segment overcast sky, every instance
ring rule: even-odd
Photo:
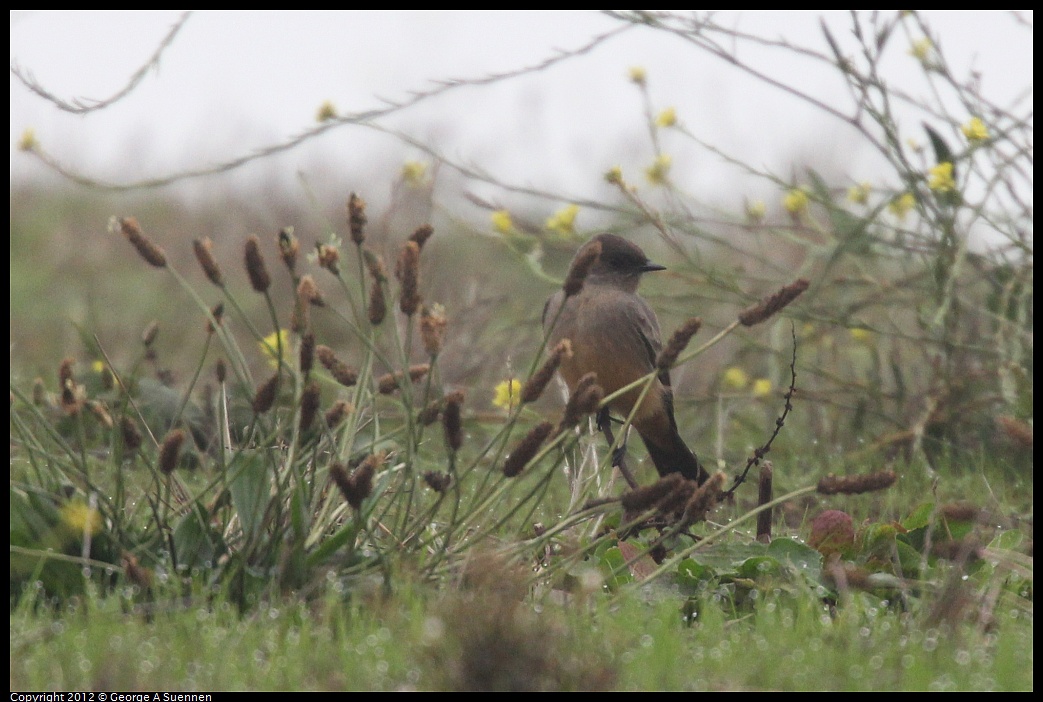
[[[32,128],[43,146],[71,167],[100,178],[127,181],[228,160],[312,128],[319,105],[330,100],[341,113],[371,109],[433,87],[436,80],[478,77],[533,65],[561,50],[575,49],[621,23],[592,11],[322,11],[198,11],[188,20],[160,64],[129,97],[105,110],[82,116],[62,113],[11,78],[11,185],[40,173],[38,165],[15,148],[25,128]],[[637,170],[652,159],[640,94],[627,79],[630,67],[644,67],[654,110],[675,107],[679,120],[701,139],[755,166],[784,173],[798,157],[832,160],[843,173],[858,181],[873,167],[871,155],[847,146],[852,138],[841,125],[776,89],[754,80],[675,37],[638,27],[606,41],[588,53],[535,73],[496,84],[454,89],[383,122],[445,152],[451,158],[483,168],[501,180],[579,196],[599,194],[601,172],[614,165]],[[177,21],[181,11],[11,11],[11,61],[30,71],[45,88],[64,99],[107,97],[123,86]],[[957,74],[981,73],[982,93],[1003,106],[1033,86],[1032,31],[1005,12],[930,12],[926,14]],[[269,178],[270,174],[336,170],[350,181],[413,159],[428,160],[418,149],[368,130],[345,125],[275,160],[243,168],[231,175],[196,182],[194,188]],[[821,15],[842,41],[850,35],[846,11],[728,11],[718,21],[745,32],[827,50],[819,25]],[[836,71],[820,71],[777,50],[762,52],[744,45],[740,57],[830,103],[851,104]],[[732,182],[721,161],[665,132],[662,149],[675,154],[674,176],[685,188],[707,199],[727,198]],[[891,80],[909,79],[913,94],[929,94],[917,61],[906,53],[908,38],[899,35],[888,66]],[[909,135],[923,137],[917,122]]]

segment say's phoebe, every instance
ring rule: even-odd
[[[543,322],[549,329],[549,344],[555,344],[562,339],[571,339],[573,356],[560,364],[559,371],[571,391],[584,374],[594,371],[607,396],[652,372],[662,345],[659,325],[655,313],[636,292],[642,274],[666,268],[651,262],[639,247],[616,235],[602,233],[579,250],[601,242],[601,254],[590,269],[580,292],[567,298],[561,289],[548,300],[544,309]],[[674,414],[669,372],[661,370],[632,418],[632,425],[641,437],[660,476],[676,472],[702,484],[709,476],[678,433]],[[610,408],[624,417],[629,417],[641,394],[641,385],[612,400]]]

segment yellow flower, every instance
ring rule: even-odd
[[[102,518],[100,512],[82,501],[68,502],[61,508],[60,513],[61,522],[72,532],[77,535],[88,533],[92,535],[96,534],[102,529]]]
[[[800,188],[794,188],[789,191],[783,199],[783,207],[790,213],[794,215],[800,214],[806,210],[808,206],[808,197],[805,191]]]
[[[908,53],[922,63],[926,63],[931,51],[933,47],[933,44],[930,38],[925,37],[913,42],[908,52]]]
[[[978,117],[972,117],[969,122],[961,127],[961,131],[970,143],[983,141],[989,138],[989,130],[983,121]]]
[[[723,379],[724,383],[730,387],[736,389],[743,389],[749,384],[749,378],[746,372],[740,368],[736,367],[730,367],[724,372]]]
[[[863,182],[849,188],[847,195],[847,199],[854,203],[863,205],[867,203],[870,194],[872,190],[871,184],[867,182]]]
[[[746,203],[745,213],[747,218],[750,222],[757,223],[762,221],[766,213],[766,205],[761,199]]]
[[[752,393],[754,397],[764,397],[771,393],[773,388],[773,384],[771,380],[766,378],[758,378],[753,382]]]
[[[99,359],[92,362],[91,367],[92,371],[99,374],[106,370],[107,366],[106,366],[105,362]]]
[[[327,100],[322,103],[319,107],[316,114],[316,121],[321,123],[335,119],[337,116],[337,111],[332,102]]]
[[[502,234],[510,233],[513,229],[513,223],[509,211],[505,210],[497,210],[492,213],[491,218],[494,230]]]
[[[411,185],[419,185],[423,184],[427,168],[427,164],[419,161],[408,161],[402,165],[401,173],[402,179],[407,183]]]
[[[547,229],[563,235],[571,235],[575,234],[575,220],[580,208],[578,205],[570,204],[552,215],[545,223]]]
[[[282,329],[278,333],[274,332],[266,337],[259,343],[263,354],[268,357],[268,361],[271,366],[277,368],[279,364],[279,345],[281,340],[283,358],[289,357],[290,349],[290,336],[288,330]]]
[[[872,342],[873,338],[873,332],[863,328],[852,328],[849,332],[851,339],[859,343],[864,343],[868,344]]]
[[[19,140],[18,146],[19,150],[26,152],[34,151],[39,145],[34,129],[30,128],[26,128],[23,132]]]
[[[611,184],[623,184],[623,176],[621,166],[614,166],[605,173],[604,177],[607,182]]]
[[[951,192],[955,190],[956,185],[953,176],[953,163],[945,161],[929,169],[928,177],[928,184],[931,190],[940,193]]]
[[[668,154],[659,154],[651,166],[645,169],[645,173],[647,178],[652,184],[659,185],[666,183],[673,159]]]
[[[514,378],[499,383],[494,390],[494,395],[493,404],[498,407],[508,410],[513,409],[519,402],[519,398],[522,387],[521,380]]]
[[[659,113],[659,114],[656,118],[655,122],[658,127],[664,128],[674,126],[677,121],[676,111],[674,107],[668,107]]]
[[[910,192],[906,192],[895,198],[888,206],[889,211],[900,220],[904,220],[907,213],[915,206],[916,202],[915,198]]]
[[[644,85],[647,77],[646,71],[643,67],[635,66],[628,69],[628,76],[631,81],[639,85]]]

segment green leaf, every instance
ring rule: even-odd
[[[221,534],[210,526],[206,511],[195,501],[174,529],[173,538],[178,567],[192,568],[216,562],[217,557],[225,552]]]
[[[930,502],[919,504],[901,523],[904,528],[911,531],[917,529],[925,527],[929,524],[931,516],[935,509],[935,503]]]
[[[229,491],[247,541],[251,541],[261,531],[269,502],[270,484],[267,462],[262,455],[255,454],[245,458],[243,465],[239,468],[229,485]]]
[[[936,163],[940,163],[949,162],[954,163],[954,158],[952,150],[938,132],[925,123],[923,125],[935,153]],[[953,178],[956,179],[955,167],[953,173]]]

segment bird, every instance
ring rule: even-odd
[[[618,235],[605,233],[594,237],[578,250],[573,263],[590,255],[589,247],[600,247],[600,253],[592,264],[579,292],[571,295],[561,288],[546,301],[543,313],[543,323],[549,346],[570,339],[572,355],[561,359],[558,372],[571,392],[581,377],[593,371],[607,396],[654,371],[662,345],[660,329],[655,312],[637,292],[642,274],[663,270],[667,267],[651,262],[640,247]],[[676,473],[701,484],[707,480],[708,473],[679,434],[675,419],[671,382],[668,370],[660,370],[633,416],[632,425],[642,439],[651,460],[661,477]],[[609,408],[618,415],[629,417],[641,395],[642,385],[611,400]],[[600,428],[607,429],[608,414],[599,416]]]

